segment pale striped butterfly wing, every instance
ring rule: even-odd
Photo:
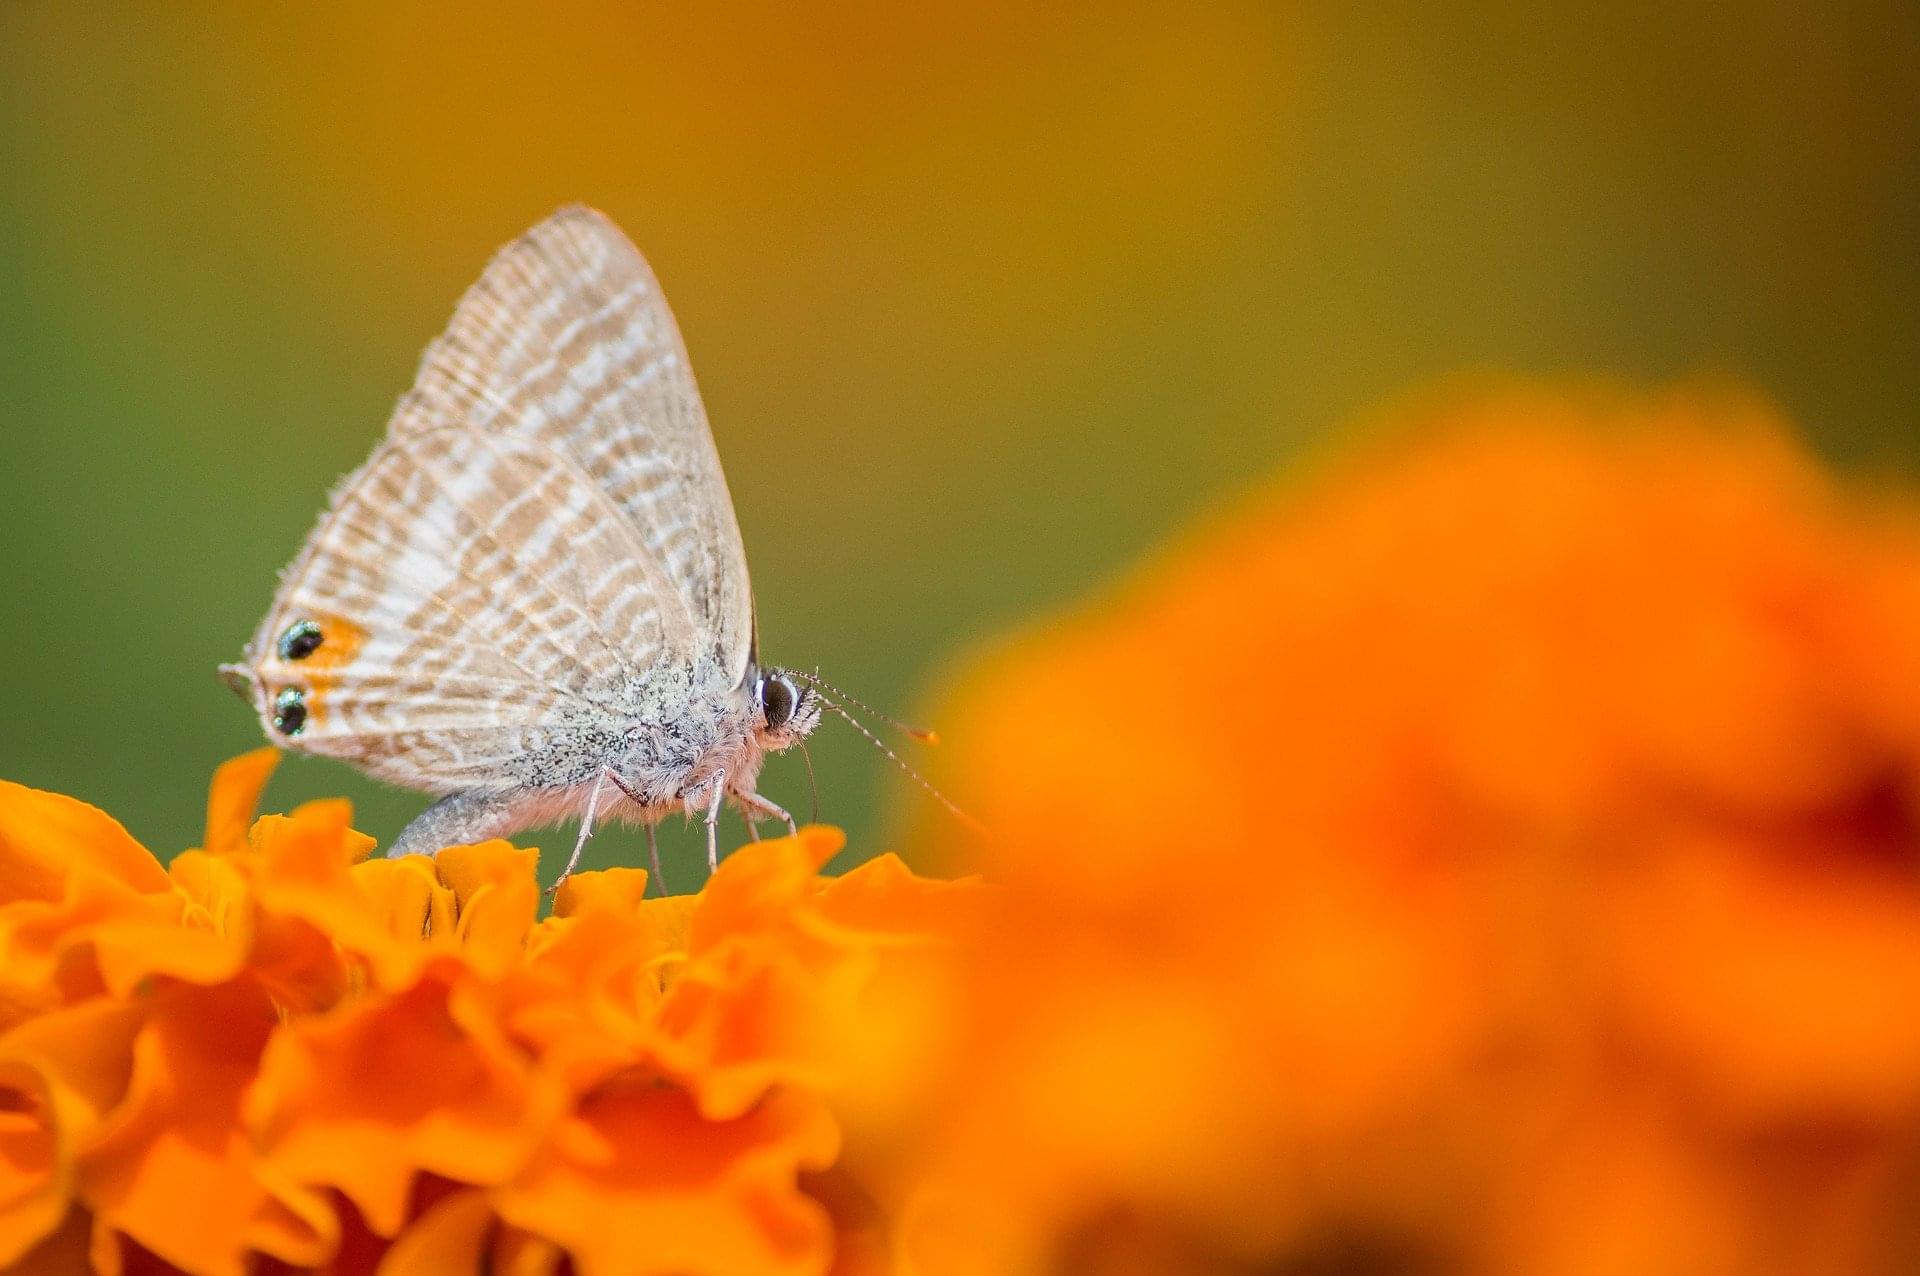
[[[341,758],[394,783],[438,793],[571,780],[523,770],[559,732],[612,731],[648,679],[711,661],[740,687],[753,664],[753,609],[744,553],[724,478],[677,326],[644,259],[613,223],[590,209],[564,209],[501,251],[459,305],[447,331],[426,350],[415,385],[398,403],[385,442],[336,489],[329,509],[290,568],[237,673],[273,737],[296,748]]]
[[[448,329],[426,352],[415,387],[400,403],[388,432],[397,440],[452,424],[549,444],[579,465],[637,530],[673,588],[672,600],[688,605],[697,636],[711,644],[731,673],[744,673],[752,638],[752,607],[743,548],[726,483],[678,326],[646,261],[614,223],[591,209],[564,209],[503,250],[462,300]]]

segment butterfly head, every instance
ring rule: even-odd
[[[756,713],[755,734],[762,749],[771,752],[786,749],[810,733],[818,725],[821,709],[815,688],[797,681],[782,670],[767,670],[759,673],[753,681],[753,702]]]

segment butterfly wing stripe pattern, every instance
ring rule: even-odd
[[[653,673],[708,657],[744,678],[751,651],[752,609],[739,533],[681,338],[650,271],[624,235],[598,212],[566,208],[499,253],[432,346],[373,457],[337,488],[328,511],[291,568],[248,653],[257,704],[270,722],[276,695],[296,687],[302,703],[298,747],[347,760],[386,780],[436,793],[500,783],[558,725],[606,714]],[[288,653],[282,637],[303,622],[318,626],[314,650]]]
[[[579,564],[625,554],[626,543],[591,516],[606,501],[577,470],[551,463],[543,449],[496,440],[481,446],[448,430],[405,441],[389,441],[343,486],[307,553],[292,568],[269,621],[256,641],[267,687],[304,687],[307,718],[297,742],[309,751],[341,757],[393,781],[435,790],[502,773],[531,746],[531,735],[614,688],[634,670],[631,661],[663,646],[654,613],[634,607],[616,621],[579,589]],[[301,619],[315,619],[326,637],[310,657],[288,662],[274,650],[274,636]],[[349,658],[328,663],[343,631],[366,633]]]
[[[447,330],[425,353],[414,389],[402,400],[390,429],[396,440],[451,424],[545,443],[589,473],[635,530],[683,600],[723,667],[744,678],[752,637],[752,608],[744,552],[727,487],[682,338],[651,269],[623,233],[596,210],[577,207],[562,210],[501,251],[461,301]]]

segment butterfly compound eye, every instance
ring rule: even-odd
[[[784,726],[791,716],[797,700],[797,694],[792,683],[782,675],[763,679],[761,686],[761,702],[766,725],[769,730],[777,730]]]

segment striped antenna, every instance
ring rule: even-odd
[[[842,702],[851,705],[872,717],[921,742],[930,745],[936,745],[940,742],[937,733],[931,729],[913,726],[876,709],[820,677],[817,670],[811,674],[800,671],[788,671],[790,675],[810,684],[818,691],[828,693]],[[839,710],[844,717],[845,710]]]
[[[944,794],[903,759],[872,731],[839,704],[820,691],[816,685],[822,703],[848,722],[918,785],[943,806],[962,824],[984,837],[992,836],[986,826],[966,812]]]

